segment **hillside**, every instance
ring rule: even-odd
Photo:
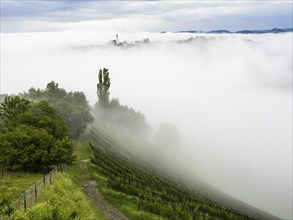
[[[91,128],[89,137],[90,139],[90,145],[93,152],[92,163],[92,172],[97,173],[102,176],[107,180],[107,187],[135,197],[137,200],[138,209],[146,210],[169,219],[278,219],[278,218],[248,205],[210,187],[185,185],[166,173],[163,173],[148,163],[147,158],[143,158],[128,149],[133,149],[118,135],[109,134],[105,128],[96,126]]]
[[[77,163],[69,169],[67,173],[59,174],[54,181],[53,186],[44,192],[36,204],[29,208],[25,213],[21,210],[17,211],[12,215],[11,219],[25,219],[42,218],[50,216],[60,216],[56,218],[61,220],[65,216],[70,216],[75,215],[79,219],[121,219],[111,216],[106,217],[109,210],[102,208],[94,201],[95,197],[92,192],[88,192],[88,187],[87,183],[91,182],[98,191],[100,195],[110,206],[115,207],[129,219],[241,219],[277,219],[277,218],[233,199],[226,196],[223,193],[215,191],[208,196],[206,188],[199,191],[199,185],[196,192],[192,186],[188,186],[181,184],[172,177],[167,174],[162,173],[147,162],[147,158],[142,159],[134,152],[130,152],[131,146],[126,146],[128,142],[117,135],[110,134],[107,129],[99,126],[91,126],[88,133],[82,136],[76,149],[77,159]],[[231,205],[234,201],[235,207],[224,205],[229,200]],[[208,198],[213,193],[213,199]],[[218,201],[214,200],[218,197]],[[242,208],[240,212],[240,204]]]
[[[157,133],[151,133],[151,128],[146,121],[144,114],[125,105],[121,105],[117,98],[109,98],[109,89],[111,84],[108,69],[104,68],[99,71],[99,82],[97,86],[97,93],[99,100],[91,110],[85,95],[81,92],[67,92],[63,89],[58,87],[58,83],[50,82],[45,90],[31,88],[28,93],[22,95],[30,100],[17,96],[6,96],[0,106],[1,119],[0,147],[2,168],[7,170],[8,174],[1,178],[0,216],[9,219],[157,219],[185,220],[198,219],[237,219],[241,220],[268,219],[279,219],[230,196],[211,186],[199,178],[196,182],[190,174],[184,170],[184,166],[177,166],[175,157],[169,156],[167,152],[180,146],[180,135],[175,125],[165,123]],[[45,173],[49,176],[49,180],[44,176],[43,182],[51,182],[42,193],[30,194],[30,199],[35,201],[26,206],[26,189],[32,184],[36,187],[30,187],[30,191],[36,191],[38,182],[42,182],[41,176]],[[65,164],[69,167],[66,173],[57,173],[52,184],[51,171]],[[18,181],[25,184],[18,185]],[[23,198],[19,197],[23,193]],[[164,150],[160,151],[161,146]]]

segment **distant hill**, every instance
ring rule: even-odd
[[[232,33],[241,34],[257,34],[274,33],[280,33],[293,32],[293,28],[272,28],[274,29],[266,30],[244,30],[234,31],[224,30],[225,29],[221,30],[201,31],[191,30],[181,31],[176,32],[178,33],[211,33],[220,34],[227,33],[234,34]],[[160,32],[163,33],[167,33],[165,32]]]
[[[211,31],[207,32],[209,33],[233,33],[233,32],[226,30],[213,30]]]
[[[257,34],[272,33],[277,33],[292,32],[293,30],[293,28],[288,28],[282,29],[278,28],[274,28],[270,30],[245,30],[237,31],[234,33],[249,34]]]

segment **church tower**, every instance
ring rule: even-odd
[[[118,36],[118,34],[116,34],[116,43],[115,41],[116,45],[118,45],[119,41]]]

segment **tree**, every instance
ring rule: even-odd
[[[32,126],[22,124],[18,126],[13,130],[3,134],[0,134],[0,141],[1,139],[0,148],[1,154],[4,153],[5,157],[2,162],[4,162],[9,169],[13,170],[36,171],[45,170],[54,165],[65,164],[69,164],[73,162],[73,145],[71,140],[67,136],[57,139],[44,128],[39,128]]]
[[[23,124],[41,129],[43,128],[44,129],[55,138],[58,139],[62,139],[63,137],[68,135],[67,127],[66,126],[64,120],[60,115],[56,109],[50,105],[47,101],[43,100],[38,102],[34,103],[31,104],[31,108],[27,111],[23,113],[19,116],[18,121],[19,124]]]
[[[58,87],[58,83],[55,83],[54,81],[50,81],[52,82],[48,83],[46,88],[45,93],[50,100],[50,98],[53,99],[58,99],[62,98],[66,95],[66,91],[63,89]]]
[[[7,97],[1,105],[1,109],[0,120],[6,122],[3,124],[4,130],[3,128],[0,134],[0,163],[7,166],[10,170],[20,170],[29,171],[44,170],[52,166],[65,163],[68,164],[72,163],[74,159],[73,152],[73,144],[67,133],[67,129],[63,119],[62,119],[57,111],[44,100],[34,103],[22,98],[15,96],[17,97]]]
[[[99,76],[98,74],[99,79],[99,83],[97,85],[97,93],[99,100],[99,104],[103,107],[108,107],[109,103],[109,89],[111,84],[110,80],[109,73],[108,69],[104,68],[99,70]]]
[[[58,83],[53,82],[48,83],[45,90],[31,88],[28,92],[24,94],[24,97],[35,100],[47,100],[56,109],[59,114],[63,119],[68,129],[68,132],[71,138],[77,139],[85,131],[87,124],[93,121],[93,117],[90,112],[90,107],[86,98],[83,92],[67,92],[63,89],[59,87]]]
[[[93,121],[93,117],[90,112],[88,108],[85,108],[79,105],[75,105],[63,99],[61,99],[56,102],[55,103],[54,105],[57,110],[64,119],[67,126],[70,137],[76,139],[84,132],[86,128],[88,123]]]
[[[27,111],[30,107],[30,103],[28,100],[21,98],[18,96],[13,97],[9,96],[5,96],[4,100],[0,105],[0,127],[2,131],[4,130],[8,130],[17,124],[17,120],[20,114]]]

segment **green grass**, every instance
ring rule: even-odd
[[[102,219],[102,220],[106,219],[94,206],[91,202],[86,196],[81,189],[72,179],[72,175],[67,173],[58,173],[55,178],[53,185],[46,189],[41,196],[37,204],[31,207],[25,212],[21,210],[16,211],[9,219],[21,219],[25,220],[34,219],[83,219],[91,220]]]
[[[0,177],[0,198],[5,198],[9,200],[10,202],[14,201],[19,198],[22,194],[24,190],[25,190],[32,185],[38,180],[42,177],[42,174],[37,173],[33,173],[13,172],[9,172],[5,173],[3,178]]]
[[[111,189],[107,188],[107,177],[101,174],[99,167],[93,164],[89,161],[86,163],[89,163],[89,171],[91,179],[96,181],[99,190],[107,201],[121,212],[130,219],[136,220],[140,219],[141,220],[155,220],[159,219],[162,220],[166,218],[164,218],[146,211],[138,210],[138,200],[136,197],[127,195],[127,194]],[[80,160],[87,160],[91,158],[92,154],[91,150],[87,142],[80,142],[78,146],[77,153],[77,158]]]
[[[82,187],[82,171],[79,166],[79,165],[82,159],[83,160],[89,158],[91,153],[90,150],[91,149],[81,148],[85,150],[80,150],[79,147],[80,149],[79,145],[76,150],[77,162],[71,167],[69,171],[69,175],[71,179],[75,186],[75,189],[83,193],[86,199],[86,201],[87,207],[95,212],[96,219],[100,219],[104,220],[108,219],[97,207],[95,203],[88,198],[85,194]]]
[[[59,173],[54,177],[53,184],[49,187],[48,187],[38,195],[38,201],[32,206],[28,208],[26,212],[22,210],[16,210],[11,217],[7,217],[4,219],[24,219],[22,220],[31,219],[73,219],[96,220],[104,220],[108,219],[85,194],[82,187],[82,172],[79,166],[79,160],[74,165],[69,168],[67,172]],[[1,188],[1,198],[6,198],[12,201],[16,200],[22,193],[26,189],[32,185],[33,183],[42,178],[42,174],[34,174],[17,172],[19,173],[7,173],[2,180],[0,178]],[[78,158],[89,156],[87,151],[79,151],[77,157]]]

